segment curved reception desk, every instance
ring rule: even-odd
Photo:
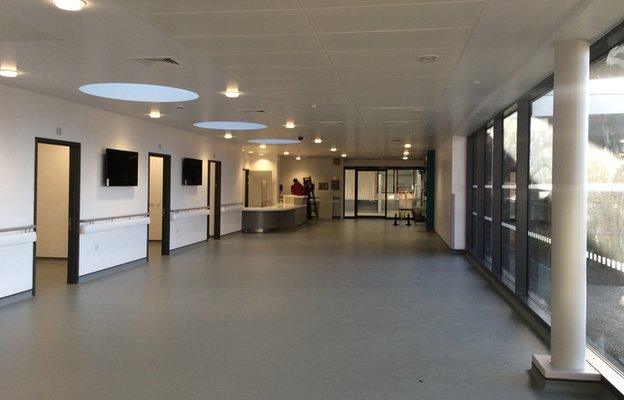
[[[279,230],[286,230],[293,229],[307,222],[307,213],[305,205],[280,204],[275,206],[267,207],[251,207],[243,208],[242,217],[242,230],[246,233],[261,233]]]

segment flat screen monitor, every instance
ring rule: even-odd
[[[202,186],[202,181],[203,161],[198,159],[184,158],[183,161],[183,166],[182,170],[183,174],[182,178],[182,182],[184,186]]]
[[[105,186],[138,186],[138,154],[139,153],[112,149],[106,149],[105,158]]]

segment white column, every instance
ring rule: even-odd
[[[551,356],[534,356],[534,363],[547,379],[599,380],[600,376],[586,362],[586,253],[587,231],[587,169],[588,127],[589,43],[584,40],[565,40],[555,43],[554,105],[553,162],[553,185],[551,222],[552,234],[551,257],[551,285],[552,293],[551,316]]]

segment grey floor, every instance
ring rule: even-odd
[[[529,370],[531,353],[546,353],[548,349],[461,255],[449,255],[435,235],[423,232],[422,227],[392,227],[392,221],[363,220],[355,221],[313,223],[294,232],[259,235],[235,235],[197,246],[166,258],[157,257],[158,244],[151,244],[151,263],[75,286],[66,286],[63,262],[46,262],[39,264],[38,297],[0,308],[0,399],[133,399],[255,399],[345,399],[611,399],[602,385],[545,384]]]

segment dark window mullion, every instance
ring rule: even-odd
[[[502,194],[503,150],[503,114],[500,114],[495,117],[494,124],[493,153],[493,167],[492,176],[493,180],[492,199],[492,272],[500,279],[502,276],[502,265],[501,261],[502,247],[502,228],[501,224],[502,220]]]
[[[530,100],[524,99],[518,103],[518,122],[517,149],[516,204],[516,260],[515,293],[522,301],[526,303],[528,296],[528,195],[529,173],[529,156],[531,105]]]

